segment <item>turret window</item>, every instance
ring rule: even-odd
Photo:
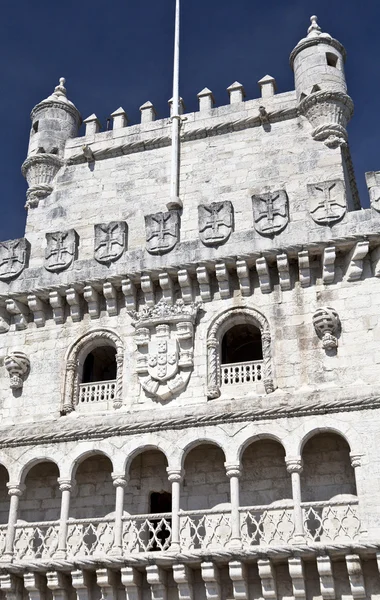
[[[221,357],[222,384],[227,385],[232,385],[242,383],[251,383],[261,380],[262,376],[261,370],[263,357],[260,330],[252,324],[248,323],[234,325],[225,333],[222,340]]]
[[[337,67],[338,57],[338,56],[334,54],[327,51],[326,56],[327,65],[331,67]]]
[[[38,131],[39,125],[39,121],[35,121],[32,126],[32,129],[33,133],[37,133]]]
[[[116,379],[116,373],[117,369],[116,364],[116,348],[109,346],[100,346],[91,351],[87,356],[84,362],[82,383],[87,383],[108,381]]]

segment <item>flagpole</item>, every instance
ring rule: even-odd
[[[173,76],[172,116],[172,145],[171,168],[170,200],[167,205],[169,209],[182,207],[182,203],[179,197],[179,154],[180,148],[179,144],[180,128],[180,119],[181,121],[180,110],[179,81],[180,36],[180,0],[176,0],[175,17],[174,61]]]

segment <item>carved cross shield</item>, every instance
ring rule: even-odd
[[[170,379],[178,372],[178,342],[174,339],[156,339],[148,343],[149,352],[148,359],[148,371],[150,376],[154,379],[162,382]]]
[[[49,271],[54,272],[58,272],[68,268],[76,257],[78,241],[78,237],[76,231],[73,229],[61,232],[48,233],[46,234],[47,246],[45,253],[45,268]]]
[[[287,195],[285,190],[279,190],[274,192],[270,192],[252,196],[254,218],[255,230],[262,235],[274,235],[279,233],[284,230],[287,225],[289,220],[288,201]]]
[[[309,198],[310,214],[315,222],[322,225],[326,225],[340,220],[346,212],[347,207],[346,202],[346,194],[344,184],[342,180],[331,180],[307,185]]]
[[[162,212],[145,216],[146,234],[147,249],[150,254],[163,254],[173,249],[179,240],[179,225],[180,221],[179,212],[174,210],[163,213]]]
[[[17,277],[23,270],[27,264],[29,253],[29,242],[24,238],[13,240],[0,242],[0,280],[5,281]]]
[[[94,256],[97,261],[101,263],[109,263],[118,260],[122,255],[126,247],[126,222],[112,222],[107,224],[103,223],[94,225],[95,233],[95,247]]]
[[[215,202],[208,206],[206,205],[198,205],[198,212],[199,232],[202,243],[209,246],[222,244],[227,241],[233,228],[233,210],[232,203],[228,201],[222,202]]]

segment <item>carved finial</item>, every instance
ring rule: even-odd
[[[67,89],[66,91],[65,85],[66,81],[64,77],[61,77],[59,80],[59,85],[55,87],[54,92],[55,95],[58,96],[62,96],[67,97]]]
[[[313,37],[318,36],[321,34],[321,30],[322,31],[317,22],[318,18],[316,15],[314,15],[310,17],[311,24],[309,28],[308,29],[308,36],[306,37]]]

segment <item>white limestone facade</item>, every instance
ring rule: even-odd
[[[150,101],[141,107],[141,124],[130,126],[123,107],[112,113],[113,128],[103,133],[95,113],[85,120],[85,136],[77,137],[82,118],[68,98],[63,78],[50,96],[33,109],[29,150],[22,169],[28,183],[26,236],[0,243],[0,591],[9,600],[89,599],[240,600],[371,598],[379,597],[380,502],[380,390],[377,370],[380,360],[380,172],[366,173],[371,207],[361,208],[348,144],[347,125],[354,111],[344,76],[345,49],[312,20],[306,37],[300,41],[289,57],[295,76],[295,91],[277,94],[273,77],[260,79],[261,98],[247,100],[240,82],[229,86],[230,105],[215,108],[211,90],[199,92],[199,112],[181,114],[180,207],[170,205],[171,118],[158,119]]]

